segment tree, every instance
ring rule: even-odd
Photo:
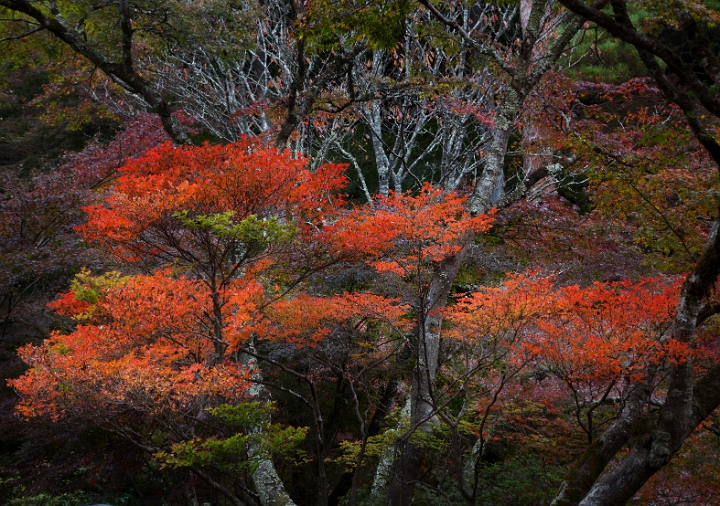
[[[9,17],[4,20],[11,34],[3,40],[12,41],[46,31],[66,44],[129,93],[140,97],[152,111],[158,114],[168,135],[178,144],[188,144],[190,139],[175,116],[172,101],[147,75],[148,67],[152,67],[153,52],[167,44],[171,46],[182,40],[186,40],[196,34],[202,20],[221,13],[212,2],[196,9],[180,3],[151,1],[139,3],[123,1],[106,2],[96,5],[85,2],[53,2],[49,7],[39,2],[23,0],[18,1],[8,0],[0,4]],[[239,7],[235,10],[224,11],[219,30],[246,32],[241,22],[246,18],[236,16]]]
[[[555,72],[585,20],[543,0],[494,4],[335,2],[316,1],[286,9],[280,4],[150,4],[129,23],[131,65],[164,100],[173,98],[214,136],[237,141],[226,146],[160,147],[114,171],[126,158],[122,141],[110,145],[111,163],[81,155],[85,172],[113,187],[103,202],[86,208],[90,221],[79,230],[104,256],[118,259],[124,274],[82,275],[55,306],[78,321],[77,329],[22,352],[33,368],[13,385],[23,393],[25,413],[77,417],[114,431],[173,472],[235,504],[339,503],[341,498],[407,504],[429,493],[453,502],[549,502],[569,468],[555,503],[612,504],[629,500],[650,475],[679,451],[690,462],[681,445],[717,404],[712,316],[719,308],[712,294],[717,277],[716,166],[711,78],[713,62],[699,53],[694,64],[664,41],[673,33],[669,11],[646,6],[646,32],[632,29],[623,1],[578,8],[579,16],[592,18],[666,59],[662,69],[652,57],[643,58],[658,87],[645,77],[614,84],[577,82],[570,68]],[[76,14],[99,28],[88,31],[88,45],[118,60],[127,52],[112,45],[117,10],[112,3],[97,11]],[[347,168],[324,161],[349,160],[365,204],[341,197]],[[190,29],[212,17],[217,34],[211,41]],[[276,446],[283,441],[307,453],[299,462]],[[693,269],[682,285],[667,273]],[[9,18],[10,26],[38,22],[25,17]],[[520,277],[502,271],[540,268]],[[655,276],[632,282],[623,278],[642,274]],[[572,456],[554,450],[567,442]],[[147,371],[157,369],[156,390]],[[633,479],[618,485],[618,472]],[[266,148],[265,141],[293,151]],[[160,12],[168,22],[154,26]],[[601,249],[614,255],[597,260]]]
[[[459,246],[453,245],[469,226],[481,230],[487,227],[486,217],[469,220],[462,213],[462,199],[446,199],[441,192],[427,187],[421,199],[401,196],[388,200],[386,213],[356,211],[333,220],[337,198],[330,193],[344,183],[341,166],[326,165],[311,173],[306,169],[307,161],[246,142],[223,147],[177,148],[164,144],[125,166],[105,204],[86,207],[90,221],[80,229],[84,236],[126,261],[141,262],[148,268],[170,264],[191,274],[192,278],[174,276],[170,270],[128,278],[115,274],[93,279],[86,274],[57,302],[56,308],[86,323],[69,335],[57,334],[41,347],[25,347],[22,357],[34,366],[30,373],[12,384],[29,399],[21,410],[26,416],[41,414],[87,417],[156,455],[164,448],[152,439],[153,425],[174,434],[165,444],[178,444],[191,437],[196,423],[189,421],[221,403],[235,404],[244,397],[263,397],[248,386],[260,372],[254,360],[242,359],[241,351],[262,360],[255,350],[255,340],[281,340],[309,345],[326,337],[325,322],[364,318],[368,323],[375,313],[398,326],[401,313],[392,310],[393,300],[346,295],[325,299],[294,298],[289,305],[276,301],[278,296],[266,292],[259,280],[282,276],[286,292],[310,273],[344,259],[381,255],[399,241],[408,256],[391,263],[376,262],[380,270],[410,269],[419,257],[423,265],[438,260]],[[262,502],[275,501],[277,492],[266,492],[268,469],[263,469],[264,450],[249,443],[248,453],[256,462],[255,483]],[[145,413],[152,423],[140,429],[125,417],[127,412]],[[311,259],[306,251],[292,252],[313,238],[317,245]],[[272,260],[281,252],[296,259],[288,265]],[[421,286],[424,269],[405,273]],[[317,317],[307,315],[309,307],[317,307]],[[265,170],[268,165],[278,167],[273,173]],[[316,226],[330,219],[335,225]],[[305,316],[299,320],[297,310],[302,308]],[[222,490],[210,477],[204,480]]]
[[[313,236],[315,227],[334,212],[324,204],[338,200],[330,194],[343,183],[342,166],[327,165],[312,173],[306,169],[307,161],[245,142],[225,147],[177,148],[165,144],[125,166],[104,206],[87,207],[90,222],[82,228],[82,233],[126,261],[141,261],[150,268],[168,263],[188,270],[193,279],[174,276],[169,269],[148,276],[91,278],[85,273],[55,307],[87,323],[68,335],[57,335],[41,347],[26,346],[23,357],[34,366],[32,372],[12,384],[30,400],[21,411],[28,416],[43,413],[90,418],[155,456],[192,438],[197,422],[203,420],[205,410],[251,398],[263,399],[262,386],[255,390],[248,387],[260,373],[255,359],[242,359],[241,345],[249,340],[248,351],[252,353],[254,339],[297,339],[302,330],[281,332],[282,315],[292,308],[286,305],[267,315],[279,325],[268,324],[259,311],[278,297],[266,293],[258,278],[272,276],[273,258],[281,251],[291,256],[294,237]],[[276,504],[284,486],[269,463],[262,437],[246,440],[257,492],[263,504]],[[339,302],[315,300],[314,305],[326,304],[310,328],[321,337],[323,320],[355,318],[345,307],[331,308]],[[234,502],[240,500],[200,469],[205,461],[175,461],[168,456],[169,461],[182,466],[192,465],[194,472]],[[298,252],[297,272],[290,275],[302,277],[319,266],[302,262],[308,252]],[[345,300],[349,307],[378,307],[383,302],[376,297],[373,303]],[[133,412],[150,418],[140,428],[126,415]],[[159,429],[172,434],[159,445],[152,432]],[[258,422],[244,422],[251,434],[262,434]],[[295,314],[291,317],[284,326],[295,325]],[[290,288],[298,282],[284,276]],[[103,344],[108,339],[117,343],[111,348]],[[325,310],[343,316],[323,316]],[[164,308],[175,308],[163,317]],[[159,385],[160,374],[164,376],[164,386]],[[158,316],[165,320],[158,328]],[[337,261],[327,256],[321,261]],[[125,319],[126,310],[134,315]]]
[[[68,335],[56,334],[41,347],[28,346],[21,352],[33,369],[12,384],[26,398],[20,409],[27,417],[43,414],[89,419],[124,438],[168,465],[188,469],[233,502],[244,501],[218,477],[232,469],[250,469],[261,504],[290,503],[280,476],[271,468],[268,453],[277,440],[297,441],[301,433],[273,427],[248,414],[264,397],[264,363],[306,383],[309,396],[277,384],[305,401],[313,414],[321,501],[327,500],[325,415],[318,395],[319,379],[268,352],[272,347],[293,345],[310,350],[311,363],[339,370],[353,393],[359,420],[363,422],[360,389],[369,370],[404,352],[392,333],[432,327],[440,319],[432,292],[438,265],[462,251],[467,235],[487,231],[491,218],[471,216],[465,209],[467,199],[426,185],[418,195],[392,194],[369,205],[343,211],[332,193],[344,183],[340,166],[325,165],[312,174],[305,161],[246,141],[229,146],[175,147],[165,144],[123,167],[113,191],[104,204],[86,208],[91,221],[81,229],[84,236],[127,262],[137,262],[149,269],[174,265],[148,275],[92,277],[84,273],[54,307],[84,323]],[[421,399],[427,419],[413,419],[398,440],[416,453],[423,451],[422,428],[434,417],[451,428],[457,441],[469,408],[478,402],[486,414],[480,422],[480,448],[484,443],[484,426],[505,389],[531,365],[555,376],[574,393],[575,416],[591,440],[595,436],[592,413],[610,397],[631,395],[622,378],[643,378],[665,359],[686,360],[686,349],[670,340],[656,346],[674,297],[658,282],[565,289],[552,293],[547,279],[534,282],[518,277],[501,290],[488,290],[444,313],[455,326],[455,360],[432,372],[433,384],[423,373],[429,365],[413,368],[412,392],[430,391],[433,398]],[[407,309],[396,300],[363,293],[319,297],[306,294],[284,297],[312,273],[350,260],[364,262],[395,285],[415,316],[407,322]],[[352,369],[337,366],[334,348],[346,338],[344,360],[371,341],[372,355],[354,362]],[[455,456],[458,489],[468,501],[475,501],[479,481],[466,488],[461,452]],[[426,357],[422,333],[408,343],[422,362]],[[245,462],[228,449],[240,443],[248,454]],[[461,398],[466,407],[457,412],[451,403]],[[363,429],[362,439],[367,446],[370,434]],[[600,356],[606,367],[593,369]],[[261,169],[269,164],[279,168],[273,172]],[[583,329],[599,329],[591,336]]]
[[[480,57],[485,62],[498,68],[499,74],[507,78],[500,103],[495,111],[493,132],[484,161],[482,174],[476,179],[468,205],[469,212],[474,215],[486,214],[493,206],[505,207],[523,197],[527,189],[525,185],[526,175],[512,194],[504,198],[505,184],[503,169],[509,142],[517,116],[528,95],[557,60],[580,26],[580,18],[555,19],[553,10],[547,2],[539,1],[524,5],[528,11],[527,22],[524,26],[508,25],[501,12],[492,12],[486,18],[493,21],[486,24],[469,24],[467,29],[444,12],[454,12],[451,6],[439,8],[427,2],[420,2],[438,21],[452,30],[453,35],[463,41],[463,46]],[[413,393],[411,425],[416,425],[422,430],[431,430],[431,408],[440,347],[440,318],[435,316],[426,320],[426,327],[421,330],[418,348],[424,350],[425,358],[417,361],[417,376],[428,379],[417,385],[422,389]],[[468,234],[468,242],[455,254],[448,257],[436,266],[436,275],[428,292],[427,307],[434,310],[445,306],[450,288],[460,269],[466,263],[472,236]],[[411,500],[416,476],[422,459],[409,457],[403,460],[405,454],[419,454],[410,447],[407,452],[402,450],[397,454],[401,455],[389,492],[390,504],[401,505]],[[546,38],[552,38],[545,51],[538,53],[533,51],[536,42]],[[516,39],[506,33],[509,26],[515,29],[514,35],[521,41],[519,49],[513,42],[503,46],[500,41]],[[559,36],[556,28],[563,21],[567,21],[567,25]],[[461,19],[467,24],[469,20],[467,16]]]
[[[698,383],[694,381],[691,360],[675,366],[665,403],[657,416],[656,424],[647,430],[647,439],[635,446],[622,463],[601,476],[602,472],[610,461],[628,440],[628,429],[642,413],[642,407],[649,397],[647,387],[637,389],[641,394],[636,401],[628,403],[625,410],[603,436],[602,444],[589,450],[576,470],[569,476],[554,504],[599,504],[623,502],[631,498],[652,475],[667,464],[693,430],[717,407],[719,401],[715,368],[711,368]],[[611,2],[614,15],[610,16],[582,2],[562,1],[564,5],[595,22],[617,37],[635,46],[649,72],[666,97],[682,109],[695,136],[718,165],[720,159],[717,142],[709,133],[707,123],[703,123],[701,109],[716,119],[718,110],[708,88],[682,58],[665,43],[635,30],[628,14],[628,7],[625,1]],[[667,334],[690,345],[694,342],[697,326],[706,316],[716,311],[714,305],[705,304],[718,278],[720,253],[716,219],[707,236],[703,250],[685,281],[673,325]],[[711,81],[717,83],[713,72],[717,59],[709,51],[709,41],[696,24],[692,10],[679,8],[674,13],[687,39],[694,62],[708,71]],[[667,65],[667,71],[674,73],[681,81],[676,86],[655,60],[656,55]],[[688,87],[692,95],[680,92],[678,85]]]
[[[582,289],[578,285],[554,288],[551,279],[525,276],[513,276],[500,288],[486,288],[460,299],[459,303],[445,312],[454,329],[452,335],[458,342],[456,365],[463,366],[459,388],[467,405],[476,404],[479,439],[473,451],[474,471],[469,480],[457,447],[455,458],[455,480],[463,498],[470,504],[475,504],[479,495],[478,467],[488,457],[480,450],[488,444],[490,427],[501,422],[513,410],[503,405],[505,394],[522,384],[527,395],[534,396],[533,389],[560,381],[554,386],[564,393],[554,400],[543,393],[542,402],[557,409],[568,409],[591,445],[601,427],[613,419],[608,410],[608,400],[622,405],[633,393],[633,382],[646,380],[664,361],[684,362],[689,355],[684,343],[661,338],[670,323],[680,284],[661,279],[646,279],[636,283],[596,283]],[[459,441],[462,416],[468,407],[464,406],[457,415],[445,407],[441,413]],[[488,369],[476,378],[471,375],[482,367]],[[464,346],[472,348],[463,353],[458,351]]]

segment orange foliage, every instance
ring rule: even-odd
[[[272,237],[264,240],[267,231],[280,235],[288,228],[299,232],[299,242],[284,252],[293,254],[333,227],[326,225],[337,216],[342,200],[336,193],[345,182],[342,166],[328,164],[310,172],[307,160],[245,141],[226,146],[178,147],[165,144],[121,168],[122,175],[105,203],[86,208],[90,221],[79,230],[86,238],[129,261],[153,259],[179,266],[191,277],[179,276],[167,268],[149,276],[120,277],[119,273],[94,278],[83,272],[70,290],[51,306],[84,324],[68,335],[54,334],[43,346],[22,348],[21,357],[32,366],[28,373],[11,384],[24,398],[19,410],[26,416],[47,413],[57,417],[70,409],[95,418],[110,419],[116,410],[131,409],[151,413],[164,409],[185,412],[243,398],[251,371],[230,357],[251,337],[311,347],[342,325],[385,325],[390,333],[404,325],[405,308],[396,301],[369,294],[344,294],[331,297],[313,297],[304,293],[285,300],[268,295],[261,283],[279,256],[263,254],[273,250]],[[250,228],[245,232],[231,233],[229,228],[247,219],[266,220],[276,228]],[[262,249],[238,258],[232,251],[247,251],[255,233]],[[338,258],[347,258],[357,253],[331,248]],[[327,256],[327,248],[320,240],[318,251]],[[197,217],[211,217],[205,221],[191,221]]]
[[[171,251],[176,240],[178,224],[173,215],[178,212],[190,210],[197,215],[209,215],[230,211],[235,213],[233,218],[238,221],[254,216],[261,218],[312,218],[312,222],[321,221],[328,208],[332,208],[342,201],[333,193],[345,186],[344,165],[326,164],[311,173],[306,157],[293,158],[289,152],[280,152],[272,148],[264,148],[246,139],[228,145],[192,147],[164,144],[123,167],[113,192],[104,204],[85,207],[90,222],[78,228],[84,237],[114,252],[125,260],[138,260],[145,255],[157,255]]]
[[[553,314],[537,323],[540,331],[534,340],[544,360],[562,377],[569,381],[609,380],[623,378],[633,381],[642,379],[647,366],[665,359],[677,360],[687,355],[688,350],[665,335],[672,320],[678,300],[680,284],[678,280],[670,284],[660,279],[644,279],[639,282],[597,283],[585,288],[570,286],[559,290],[554,301]]]
[[[365,328],[372,322],[377,326],[384,326],[384,330],[388,334],[407,329],[409,321],[405,319],[408,308],[397,300],[366,293],[344,293],[329,297],[317,297],[305,294],[289,299],[278,301],[264,311],[263,318],[258,320],[254,330],[258,336],[301,346],[313,346],[330,335],[335,330],[348,325]]]
[[[216,363],[214,338],[208,318],[209,303],[208,290],[202,283],[183,277],[174,277],[166,270],[147,276],[136,276],[111,289],[96,305],[102,308],[102,318],[80,326],[67,336],[56,332],[41,346],[28,345],[20,349],[20,356],[32,367],[26,375],[9,383],[24,397],[17,410],[26,417],[46,413],[58,418],[67,411],[82,412],[84,416],[102,420],[114,412],[130,409],[153,413],[166,409],[182,410],[201,409],[205,403],[215,403],[242,398],[246,389],[248,374],[242,366],[233,362]]]
[[[666,335],[677,304],[680,286],[679,281],[669,282],[661,278],[645,279],[638,282],[604,283],[597,282],[587,287],[571,286],[554,289],[552,279],[513,274],[504,285],[498,288],[486,288],[461,300],[446,313],[453,325],[452,336],[457,339],[475,341],[499,340],[512,349],[514,363],[523,363],[531,356],[536,365],[543,367],[572,385],[606,384],[613,381],[641,379],[647,366],[664,360],[681,361],[690,351]]]
[[[424,185],[418,193],[391,194],[369,206],[346,209],[337,193],[345,182],[342,165],[324,165],[310,172],[307,159],[242,141],[228,146],[176,147],[165,144],[126,166],[106,203],[88,207],[89,223],[81,228],[82,235],[128,261],[149,260],[175,268],[126,278],[114,273],[96,279],[83,272],[71,291],[62,295],[53,307],[83,324],[69,335],[54,334],[43,346],[21,348],[21,357],[32,366],[26,375],[10,383],[23,396],[19,410],[25,417],[48,413],[55,418],[72,413],[107,424],[125,412],[141,412],[153,417],[194,415],[209,407],[243,401],[256,366],[239,364],[236,354],[250,338],[282,345],[302,346],[319,355],[340,348],[358,364],[382,363],[397,350],[397,339],[419,323],[406,302],[369,293],[346,293],[322,297],[302,292],[306,274],[342,261],[366,262],[378,272],[395,274],[414,287],[410,302],[416,302],[440,263],[489,228],[494,215],[469,216],[463,196]],[[686,358],[688,350],[665,335],[676,305],[679,285],[659,279],[556,288],[553,279],[530,275],[511,275],[500,288],[483,288],[444,311],[451,328],[442,330],[450,351],[440,373],[448,396],[461,390],[471,394],[478,410],[486,413],[503,403],[500,391],[519,392],[524,388],[506,386],[529,365],[555,376],[554,387],[562,383],[594,400],[607,385],[640,379],[649,365]],[[282,266],[286,286],[266,289]],[[250,228],[232,232],[247,220]],[[250,241],[259,243],[251,254]]]
[[[339,218],[332,226],[325,227],[323,239],[332,247],[374,259],[370,263],[379,271],[391,271],[403,276],[411,274],[422,265],[440,261],[444,258],[459,251],[462,247],[461,241],[469,232],[482,233],[490,228],[494,211],[487,215],[471,217],[465,207],[466,197],[437,188],[425,183],[417,196],[410,193],[397,194],[392,192],[387,198],[378,198],[374,207],[367,206],[355,209]]]

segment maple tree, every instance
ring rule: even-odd
[[[117,114],[127,127],[105,147],[98,141],[28,181],[5,175],[2,236],[13,239],[2,252],[8,308],[33,278],[59,287],[84,262],[95,272],[121,270],[96,276],[84,270],[52,306],[71,321],[45,341],[20,349],[29,371],[13,382],[22,416],[82,427],[97,426],[131,444],[155,479],[182,482],[183,500],[255,505],[389,503],[621,504],[633,498],[648,503],[712,500],[714,471],[703,444],[717,428],[712,413],[717,406],[717,153],[713,43],[715,8],[685,1],[673,6],[628,1],[564,2],[576,15],[544,0],[495,3],[385,2],[232,3],[108,2],[97,5],[3,1],[2,42],[22,48],[20,62],[52,33],[81,54],[50,65],[45,120],[58,127],[94,125],[102,115]],[[583,61],[616,58],[587,38],[598,31],[584,17],[638,48],[649,78],[635,64],[630,82],[603,83]],[[161,128],[182,145],[197,124],[206,138],[235,141],[227,145],[172,146]],[[77,228],[86,246],[72,232],[89,200],[87,223]],[[683,472],[685,487],[668,492],[668,482]],[[687,41],[682,55],[672,44]]]
[[[536,274],[511,276],[500,288],[487,288],[460,298],[458,304],[447,309],[446,315],[453,328],[448,338],[456,342],[453,348],[454,359],[446,361],[446,393],[463,398],[462,408],[441,411],[457,442],[466,439],[470,426],[477,432],[478,438],[472,450],[474,476],[468,481],[464,461],[458,447],[451,459],[458,490],[469,504],[474,504],[481,495],[480,468],[489,457],[479,450],[499,439],[495,431],[504,432],[503,425],[527,424],[513,419],[519,391],[530,402],[540,402],[548,412],[538,416],[580,428],[590,444],[602,431],[602,427],[613,417],[612,404],[621,404],[632,390],[632,382],[651,374],[655,366],[668,360],[685,361],[689,354],[681,343],[663,340],[663,332],[671,320],[680,285],[659,279],[649,279],[634,283],[599,283],[583,288],[577,286],[555,287],[552,278],[540,277]],[[567,455],[547,455],[554,465],[559,465]]]
[[[216,404],[248,399],[249,382],[255,368],[232,358],[246,340],[257,337],[302,342],[300,329],[280,331],[283,319],[295,324],[291,306],[280,305],[270,314],[277,324],[268,324],[258,311],[274,299],[256,279],[272,268],[272,258],[296,237],[315,234],[313,222],[321,224],[332,208],[323,209],[324,203],[337,200],[330,192],[344,183],[341,166],[328,165],[311,174],[306,161],[244,141],[234,145],[183,149],[164,144],[125,166],[105,204],[85,208],[91,221],[80,230],[89,239],[101,244],[125,261],[142,261],[149,265],[173,264],[190,272],[195,279],[175,278],[168,269],[146,277],[91,279],[84,274],[85,284],[77,284],[55,307],[87,323],[68,336],[57,335],[40,348],[27,347],[22,355],[34,366],[31,373],[12,384],[20,392],[40,394],[24,409],[27,415],[58,409],[68,416],[74,408],[85,414],[95,413],[99,422],[139,445],[147,445],[153,427],[141,431],[121,424],[116,416],[126,410],[154,414],[182,412],[194,417]],[[379,312],[380,298],[364,301],[346,297],[339,301],[315,299],[312,303],[322,307],[317,317],[297,321],[309,325],[315,342],[325,335],[320,323],[325,320],[354,318],[351,306]],[[151,420],[168,430],[188,420],[173,422],[160,416]],[[164,306],[178,312],[161,317],[166,322],[157,327]],[[159,368],[165,369],[167,386],[159,387]],[[105,347],[104,340],[127,337],[117,342],[118,348]],[[100,399],[110,400],[110,410],[98,410]],[[308,301],[298,297],[293,303],[306,305]],[[149,445],[153,453],[161,452],[157,445]],[[206,377],[192,386],[185,382]],[[131,319],[123,318],[127,311],[135,313]],[[79,391],[67,387],[76,383]],[[274,165],[274,173],[265,169]]]
[[[318,392],[325,375],[298,372],[291,363],[282,364],[257,347],[294,346],[308,350],[310,362],[337,370],[331,349],[344,341],[348,359],[362,349],[372,350],[356,363],[357,370],[339,369],[356,396],[369,370],[403,352],[398,337],[413,327],[430,330],[439,322],[430,291],[437,265],[461,251],[466,235],[485,232],[493,219],[486,215],[471,217],[465,209],[466,199],[426,185],[418,195],[392,194],[369,205],[344,210],[334,192],[343,186],[342,166],[328,165],[310,173],[305,160],[245,141],[226,146],[176,147],[165,143],[123,166],[105,203],[86,207],[90,222],[80,228],[82,235],[123,260],[153,269],[165,265],[173,266],[147,275],[93,277],[86,273],[54,305],[55,309],[78,320],[78,328],[70,334],[55,334],[41,347],[28,346],[20,352],[31,371],[11,384],[25,399],[18,409],[26,416],[84,417],[133,442],[170,466],[189,469],[232,501],[241,500],[206,471],[241,464],[260,469],[259,447],[298,440],[299,432],[267,426],[265,440],[250,437],[259,421],[229,414],[237,427],[247,427],[242,440],[250,462],[242,464],[224,450],[237,436],[218,438],[208,433],[203,412],[224,413],[222,405],[242,406],[255,399],[262,362],[303,380],[309,386],[310,397],[301,396],[313,412],[322,498],[329,492],[324,461],[328,448]],[[425,417],[438,417],[457,432],[470,408],[490,394],[493,401],[484,407],[486,420],[507,384],[528,366],[545,367],[574,392],[578,421],[582,406],[603,399],[620,388],[617,378],[639,373],[671,356],[683,361],[685,349],[652,345],[675,300],[656,283],[552,290],[549,279],[531,282],[519,277],[502,290],[486,291],[452,307],[445,315],[454,326],[456,359],[443,365],[439,383],[429,384],[419,368],[413,378],[413,391],[430,390],[434,398],[426,400]],[[322,297],[303,294],[281,299],[310,273],[339,263],[362,261],[387,280],[394,279],[406,308],[397,301],[366,292]],[[425,420],[413,420],[402,437],[419,449],[424,444],[413,435]],[[460,394],[466,407],[456,414],[446,408]],[[419,362],[426,360],[419,337],[411,345]],[[129,413],[144,413],[142,426],[127,417]],[[313,258],[292,251],[310,247]],[[579,423],[592,439],[595,428]],[[162,439],[152,435],[156,429],[166,434]],[[256,477],[255,485],[262,498],[262,486]],[[459,480],[459,489],[474,498]],[[364,432],[366,446],[373,435]],[[269,164],[277,170],[261,170]]]
[[[244,351],[243,342],[260,338],[309,345],[328,336],[321,324],[327,320],[349,320],[368,312],[396,322],[401,315],[376,296],[362,298],[352,295],[322,299],[295,298],[257,313],[274,298],[263,289],[258,279],[272,275],[273,257],[279,253],[292,254],[293,241],[315,240],[319,245],[314,254],[325,264],[361,257],[373,258],[372,267],[414,279],[414,286],[421,290],[428,267],[461,248],[456,244],[468,230],[487,230],[488,217],[469,218],[463,209],[463,201],[426,186],[420,196],[391,195],[383,204],[387,211],[378,213],[359,209],[344,213],[327,205],[339,200],[330,193],[343,185],[342,166],[326,165],[311,173],[305,161],[246,141],[232,145],[182,149],[165,144],[124,166],[105,204],[85,207],[91,221],[79,229],[84,236],[127,262],[142,262],[148,266],[171,263],[192,273],[196,280],[172,279],[170,270],[126,281],[118,276],[90,282],[110,290],[104,295],[78,284],[55,305],[77,319],[91,321],[68,336],[57,335],[40,348],[27,347],[21,354],[33,367],[32,372],[12,384],[34,400],[21,409],[26,415],[87,406],[109,424],[113,413],[101,415],[97,403],[104,397],[140,410],[170,402],[175,411],[201,412],[208,405],[194,406],[190,400],[172,398],[172,392],[182,391],[189,399],[215,397],[230,401],[245,391],[252,367],[226,372],[224,365],[233,352]],[[145,372],[166,370],[168,387],[148,386],[149,378],[131,372],[136,368]],[[129,337],[117,341],[118,348],[108,348],[101,344],[113,335]],[[161,308],[167,306],[178,312],[162,316],[168,326],[157,326]],[[379,260],[390,250],[403,254],[391,262]],[[191,389],[184,381],[208,375]],[[62,385],[79,384],[81,390],[75,394]],[[299,273],[319,266],[298,264]],[[81,376],[57,377],[65,369]],[[316,305],[319,311],[313,318],[307,309]],[[122,317],[136,304],[133,318]],[[131,432],[115,427],[115,432],[128,436]],[[142,393],[143,386],[161,397]],[[265,169],[267,165],[278,167],[274,173]],[[144,297],[150,305],[140,310]],[[88,386],[90,376],[98,391]],[[296,284],[285,275],[285,283]],[[302,319],[295,314],[302,307]]]

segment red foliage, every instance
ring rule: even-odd
[[[537,278],[514,274],[501,288],[487,288],[462,299],[446,313],[455,327],[452,335],[461,340],[492,340],[513,352],[507,358],[514,364],[533,364],[546,370],[561,379],[572,389],[583,392],[595,400],[615,384],[641,380],[648,366],[667,360],[676,361],[686,359],[690,351],[666,334],[678,301],[680,281],[669,282],[663,278],[645,279],[639,282],[595,283],[587,287],[573,286],[554,288],[551,278]]]
[[[265,310],[263,315],[252,328],[257,335],[263,338],[299,346],[313,346],[330,335],[336,330],[350,324],[357,328],[366,327],[373,323],[376,333],[382,325],[388,335],[407,328],[409,321],[405,318],[408,308],[397,300],[366,293],[344,293],[329,297],[316,297],[306,294],[277,302]],[[381,344],[375,343],[368,352],[368,356],[386,351]],[[231,321],[237,320],[233,315]]]
[[[314,386],[327,369],[352,383],[369,367],[382,367],[398,349],[399,337],[424,324],[423,296],[444,261],[490,227],[493,215],[472,217],[465,211],[466,198],[425,185],[418,193],[393,194],[368,206],[348,209],[339,193],[345,183],[342,165],[326,164],[312,172],[306,159],[244,140],[227,146],[176,147],[165,143],[126,163],[104,203],[86,207],[90,222],[77,228],[85,238],[125,260],[163,267],[150,275],[91,277],[85,273],[53,306],[81,323],[70,335],[55,334],[40,347],[25,346],[20,353],[32,369],[11,384],[23,397],[19,410],[24,415],[76,416],[113,427],[125,422],[130,412],[165,428],[175,427],[218,404],[243,402],[256,369],[255,362],[240,363],[238,351],[253,352],[245,346],[252,337],[259,346],[302,348],[321,365],[297,376]],[[535,274],[510,276],[501,288],[485,288],[461,299],[444,313],[452,328],[441,329],[451,352],[441,367],[439,398],[461,397],[485,417],[517,395],[536,396],[515,405],[534,418],[525,423],[509,409],[506,423],[531,429],[540,442],[548,437],[541,425],[544,416],[560,431],[567,431],[561,408],[574,404],[575,411],[621,392],[623,384],[643,379],[648,366],[684,360],[690,351],[665,334],[677,302],[678,283],[661,278],[556,288],[554,279]],[[310,294],[305,280],[325,267],[351,261],[362,262],[411,289],[408,302],[367,293],[345,293],[328,296]],[[520,377],[530,369],[553,378],[549,385]],[[332,362],[342,355],[342,366]]]
[[[179,258],[184,255],[177,246],[186,242],[173,214],[189,210],[195,215],[205,216],[232,211],[235,222],[254,216],[261,219],[278,218],[292,222],[301,228],[309,227],[301,218],[322,222],[324,214],[342,201],[334,193],[345,185],[342,165],[325,164],[312,173],[305,158],[293,158],[290,153],[262,147],[247,139],[225,146],[179,147],[166,143],[124,166],[112,192],[103,205],[95,205],[84,208],[89,216],[88,224],[78,228],[84,237],[115,253],[125,260],[136,260],[149,256]]]
[[[487,231],[492,223],[494,211],[487,215],[471,217],[465,208],[466,198],[455,193],[441,190],[426,183],[416,196],[411,193],[397,194],[391,192],[387,198],[378,197],[374,207],[368,206],[359,207],[343,215],[331,226],[325,227],[321,239],[333,249],[341,250],[372,259],[371,263],[379,272],[395,272],[401,276],[413,275],[424,266],[439,262],[448,256],[458,252],[462,247],[462,241],[470,232],[478,234]]]
[[[55,333],[41,346],[28,345],[20,349],[19,354],[31,367],[29,373],[9,383],[24,397],[17,410],[25,417],[48,413],[55,417],[72,414],[100,422],[109,422],[122,411],[131,410],[151,415],[170,410],[180,416],[184,413],[199,413],[206,407],[243,398],[248,374],[241,365],[231,362],[215,363],[212,336],[205,331],[209,323],[209,296],[204,284],[182,277],[174,277],[167,269],[148,276],[134,276],[112,287],[94,305],[98,309],[70,335]],[[75,295],[82,291],[76,286]]]

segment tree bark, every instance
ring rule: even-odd
[[[427,292],[420,301],[418,331],[414,354],[415,364],[413,370],[411,397],[410,432],[398,442],[396,450],[397,457],[392,469],[388,494],[388,506],[404,506],[411,504],[416,482],[423,460],[424,449],[410,438],[413,432],[429,433],[439,426],[439,420],[435,411],[437,404],[436,399],[435,384],[439,361],[442,317],[436,312],[446,305],[452,283],[466,259],[472,243],[472,237],[469,233],[463,248],[460,252],[445,259],[436,269]]]
[[[482,176],[476,184],[468,204],[468,208],[471,214],[476,215],[487,213],[498,200],[493,200],[498,180],[503,177],[504,161],[510,137],[514,126],[514,122],[520,109],[521,103],[525,97],[520,97],[514,89],[509,88],[506,96],[497,113],[491,146],[488,150]]]
[[[464,241],[461,251],[449,257],[438,266],[425,295],[420,302],[421,309],[418,330],[411,397],[410,431],[398,442],[395,461],[390,480],[387,504],[393,506],[409,506],[412,502],[416,482],[423,460],[423,449],[410,439],[411,432],[418,431],[428,433],[439,424],[435,411],[437,407],[434,390],[439,359],[441,318],[436,311],[445,306],[453,282],[468,256],[474,237],[469,233]],[[541,30],[540,21],[548,5],[547,0],[533,0],[527,25],[512,77],[496,118],[492,141],[481,176],[477,181],[468,203],[468,211],[474,215],[486,213],[491,209],[498,182],[503,176],[504,160],[516,117],[526,97],[544,75],[558,59],[563,49],[580,27],[580,18],[572,18],[561,36],[554,41],[542,55],[534,55],[533,50]],[[446,18],[427,1],[420,0],[439,20],[451,28],[458,29],[457,25]],[[522,184],[511,198],[503,197],[497,205],[508,205],[522,196],[524,188]],[[470,39],[466,40],[477,49],[479,44]],[[461,36],[467,39],[467,34],[460,29]]]
[[[589,446],[567,475],[550,506],[570,506],[577,505],[588,493],[597,479],[616,455],[627,443],[631,438],[633,426],[643,414],[646,404],[651,395],[655,375],[650,375],[643,384],[634,385],[618,415],[606,431]]]
[[[282,480],[278,474],[266,445],[262,443],[262,438],[255,439],[251,438],[248,444],[248,458],[255,467],[252,476],[256,491],[260,499],[261,506],[296,506],[286,491]],[[249,397],[261,400],[268,400],[271,396],[266,387],[258,382],[262,377],[262,373],[254,356],[244,354],[244,360],[253,372],[254,382],[248,391]],[[259,435],[262,431],[262,426],[248,427],[248,432]],[[253,349],[252,342],[248,346]]]
[[[579,504],[583,506],[603,506],[622,505],[632,498],[653,474],[667,465],[693,431],[720,403],[720,366],[715,366],[697,385],[697,398],[693,378],[692,359],[688,359],[682,363],[672,366],[667,395],[658,415],[657,422],[640,438],[641,442],[616,466],[602,476]],[[717,221],[712,230],[708,237],[705,250],[691,273],[686,278],[670,334],[675,340],[690,344],[694,338],[699,314],[703,308],[704,298],[708,296],[720,272],[720,240]]]

